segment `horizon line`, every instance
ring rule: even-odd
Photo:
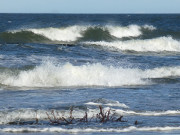
[[[46,13],[38,12],[24,12],[26,13],[20,12],[14,12],[16,13],[12,12],[14,13],[10,12],[0,12],[0,14],[180,14],[180,13],[175,13],[177,12],[173,13],[58,13],[44,12]]]

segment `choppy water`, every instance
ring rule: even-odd
[[[67,133],[90,134],[127,134],[131,135],[142,134],[180,134],[180,62],[180,14],[168,15],[98,15],[38,14],[0,14],[0,134],[36,133],[41,134]],[[105,123],[98,122],[94,119],[87,123],[77,122],[75,121],[71,124],[51,124],[46,113],[51,114],[52,110],[59,113],[60,116],[69,117],[69,107],[74,107],[73,116],[76,120],[83,117],[86,111],[89,119],[94,115],[99,113],[98,105],[102,105],[105,111],[111,109],[111,113],[115,113],[116,118],[123,115],[123,119],[129,122],[115,122],[109,121]],[[137,119],[138,125],[134,124]],[[38,117],[38,123],[35,122]]]

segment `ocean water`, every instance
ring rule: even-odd
[[[116,14],[101,15],[95,14],[45,14],[0,14],[0,134],[76,134],[89,135],[110,134],[137,135],[141,134],[146,135],[165,135],[180,134],[180,14],[169,14],[164,15],[152,14],[145,15],[141,14],[124,14],[120,15]],[[100,113],[99,106],[102,106],[105,114],[110,108],[110,115],[112,119],[105,122],[100,121],[96,115]],[[74,108],[72,113],[73,119],[71,124],[64,121],[55,124],[54,119],[65,117],[68,120],[70,113],[70,108]],[[87,113],[88,122],[79,121],[79,119],[84,117],[86,111]],[[123,116],[122,120],[127,122],[115,121],[121,116]]]

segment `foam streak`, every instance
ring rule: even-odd
[[[82,128],[84,129],[78,128],[68,129],[56,127],[42,128],[4,128],[0,129],[1,132],[11,132],[15,133],[32,132],[58,132],[73,133],[90,132],[120,132],[118,133],[122,132],[126,132],[139,131],[143,132],[144,131],[167,131],[180,130],[180,127],[168,127],[170,126],[162,127],[138,127],[140,128],[132,126],[131,127],[123,128],[115,128],[117,129],[111,128],[99,128],[101,129],[95,128]]]
[[[151,39],[139,40],[135,40],[121,41],[107,42],[103,41],[97,42],[85,42],[82,44],[93,45],[97,45],[105,47],[108,47],[113,49],[117,49],[123,51],[128,51],[145,52],[162,52],[166,51],[169,52],[180,52],[180,42],[171,38],[172,37],[162,37],[158,38]]]

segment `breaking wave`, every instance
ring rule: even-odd
[[[128,106],[123,103],[121,103],[118,101],[109,100],[102,98],[98,98],[100,99],[95,99],[88,102],[84,104],[88,105],[97,106],[101,105],[106,106],[116,107],[129,108]]]
[[[108,48],[116,49],[124,51],[128,51],[145,52],[161,52],[165,51],[170,52],[180,52],[180,41],[176,40],[171,37],[160,37],[158,38],[150,39],[138,40],[140,39],[136,40],[119,41],[109,42],[102,41],[94,42],[83,42],[83,44],[92,45],[97,45],[105,47],[110,47]]]
[[[21,70],[17,72],[13,71],[4,71],[0,73],[0,84],[9,86],[26,87],[85,87],[98,86],[113,87],[120,86],[143,85],[149,85],[153,83],[148,79],[155,78],[161,78],[176,77],[180,76],[180,66],[174,67],[164,67],[149,69],[144,70],[136,68],[132,68],[116,67],[103,65],[99,63],[92,64],[88,64],[77,66],[70,64],[72,63],[67,63],[59,65],[48,62],[44,62],[44,63],[32,69],[26,70]]]
[[[143,34],[141,30],[143,28],[151,31],[157,29],[153,26],[149,25],[140,26],[136,25],[130,25],[126,27],[112,26],[107,26],[107,28],[111,35],[113,35],[113,36],[118,38],[129,37],[137,37]]]
[[[108,106],[114,106],[119,107],[130,108],[128,106],[122,103],[120,103],[117,101],[114,103],[107,103],[103,104],[103,103],[89,102],[85,103],[87,105],[92,105],[97,106],[101,105]]]
[[[39,87],[46,87],[71,86],[113,86],[132,85],[136,85],[145,84],[145,82],[141,80],[140,75],[139,77],[138,70],[140,69],[127,69],[111,67],[108,67],[98,63],[96,64],[90,64],[79,66],[75,66],[69,63],[67,63],[63,65],[55,65],[49,62],[38,66],[32,70],[24,71],[22,71],[15,75],[11,75],[7,73],[4,72],[0,74],[0,83],[4,85],[12,86]],[[127,77],[127,72],[129,75],[129,77]]]
[[[147,131],[159,131],[157,132],[167,131],[180,130],[180,127],[175,127],[171,126],[173,127],[168,126],[164,127],[141,127],[129,126],[131,127],[121,128],[65,128],[55,127],[39,128],[27,128],[29,127],[16,128],[10,127],[12,128],[4,128],[0,129],[1,132],[5,132],[20,133],[27,132],[25,133],[30,132],[57,132],[61,133],[59,132],[71,133],[75,133],[92,132],[120,132],[118,133],[123,132],[127,132],[142,131],[140,132]]]
[[[168,116],[175,115],[180,115],[180,111],[179,110],[175,110],[161,111],[151,111],[141,112],[137,112],[129,110],[125,110],[117,109],[116,112],[117,114],[126,115],[126,116],[129,115],[133,115],[148,116],[163,116],[170,115]]]
[[[142,29],[145,29],[151,31],[157,29],[153,26],[149,25],[140,26],[136,25],[122,26],[110,26],[112,25],[98,26],[94,25],[94,26],[89,25],[85,26],[78,25],[74,25],[74,26],[55,28],[51,27],[47,28],[41,28],[23,29],[10,31],[2,33],[0,33],[0,40],[8,43],[14,42],[12,43],[20,42],[27,43],[31,42],[46,43],[50,42],[59,43],[63,43],[74,42],[80,40],[85,40],[96,41],[107,40],[116,38],[131,37],[137,37],[143,34]]]
[[[70,26],[72,27],[62,28],[52,28],[36,29],[29,29],[26,31],[30,31],[34,33],[34,34],[41,35],[53,41],[65,41],[69,42],[71,41],[75,41],[79,38],[83,36],[82,35],[81,33],[87,29],[87,27],[81,26]]]

